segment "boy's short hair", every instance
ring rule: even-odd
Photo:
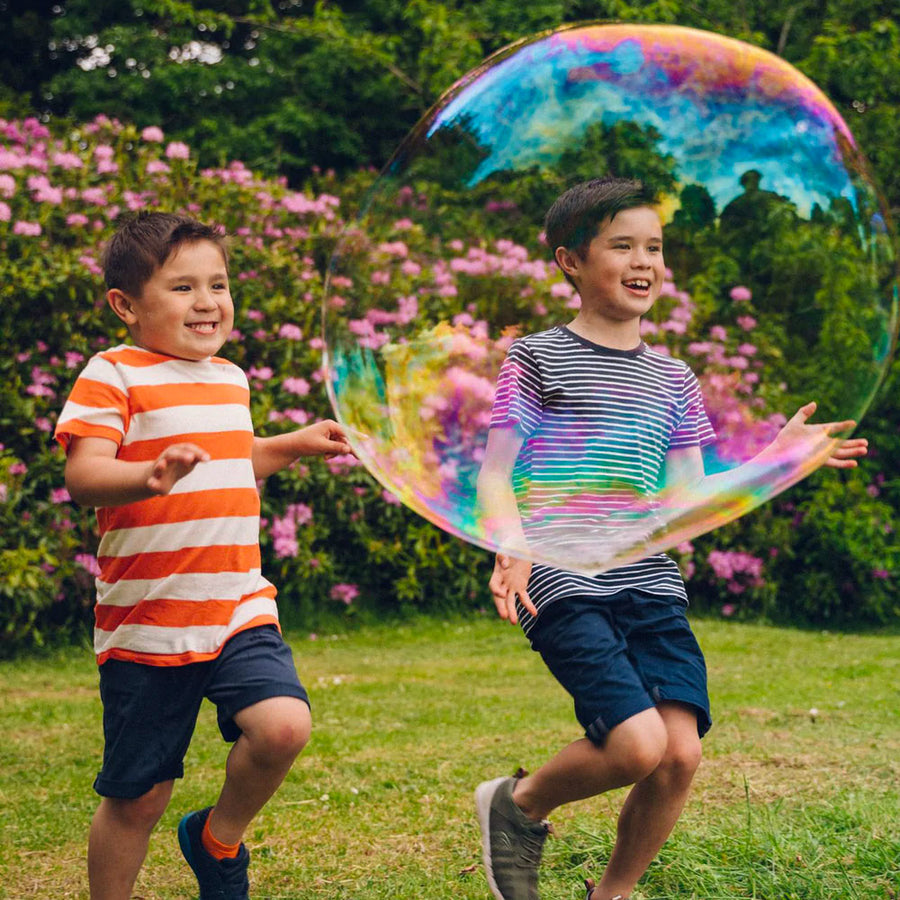
[[[210,241],[220,248],[227,267],[228,258],[225,234],[215,228],[184,215],[160,212],[141,212],[128,220],[118,229],[104,249],[101,262],[107,289],[115,288],[133,296],[140,296],[144,286],[158,268],[162,266],[175,250],[184,244],[200,241]]]
[[[656,205],[658,200],[655,191],[639,180],[612,176],[605,176],[576,184],[567,190],[551,205],[545,217],[545,233],[547,242],[554,255],[557,247],[563,247],[576,253],[583,258],[590,243],[598,232],[600,224],[625,209]]]

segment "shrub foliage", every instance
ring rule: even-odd
[[[93,511],[75,507],[63,488],[63,456],[52,440],[53,424],[76,375],[91,354],[127,336],[106,306],[98,262],[102,246],[124,214],[143,208],[179,209],[224,227],[231,237],[232,290],[236,304],[235,332],[222,352],[249,373],[255,427],[268,434],[331,415],[322,382],[320,311],[323,274],[337,240],[373,179],[369,172],[341,177],[315,173],[300,190],[236,163],[204,170],[184,142],[167,140],[158,127],[137,128],[102,116],[87,124],[47,127],[34,119],[0,121],[0,333],[6,346],[0,368],[0,654],[83,633],[91,617],[96,539]],[[866,624],[896,620],[900,548],[890,520],[897,501],[897,438],[888,411],[874,422],[885,449],[858,473],[820,473],[750,516],[676,550],[697,607],[723,614],[815,623]],[[289,625],[311,628],[332,616],[381,616],[416,609],[441,613],[488,606],[489,555],[440,532],[398,504],[352,459],[302,462],[270,479],[263,489],[263,569],[278,586],[283,617]],[[401,208],[384,229],[395,251],[436,267],[449,304],[460,304],[476,280],[501,297],[544,296],[557,306],[536,305],[534,327],[545,327],[571,298],[557,273],[536,259],[538,251],[485,233],[482,214],[477,228],[458,222],[454,231],[471,236],[440,248],[447,260],[435,260],[434,238],[404,229]],[[674,336],[688,309],[709,310],[733,288],[726,260],[713,259],[688,293],[672,285],[649,326],[659,342]],[[704,350],[732,360],[741,350],[723,343]]]

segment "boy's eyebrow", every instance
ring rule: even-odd
[[[181,274],[174,274],[167,279],[167,283],[173,283],[187,280],[192,281],[197,280],[201,277],[189,272],[188,272]],[[219,279],[227,279],[227,271],[223,269],[210,275],[210,279],[214,280]]]
[[[623,233],[624,234],[611,235],[607,238],[608,241],[629,240],[635,240],[634,236],[629,234]],[[662,235],[652,237],[648,239],[651,242],[655,242],[662,243]]]

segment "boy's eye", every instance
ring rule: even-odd
[[[185,284],[180,285],[176,285],[172,290],[179,291],[188,291],[191,289],[189,285]]]

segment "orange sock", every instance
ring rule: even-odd
[[[220,842],[211,832],[209,824],[209,817],[208,815],[201,834],[201,842],[204,848],[213,857],[218,860],[237,857],[240,849],[240,842],[234,845],[230,845]]]

